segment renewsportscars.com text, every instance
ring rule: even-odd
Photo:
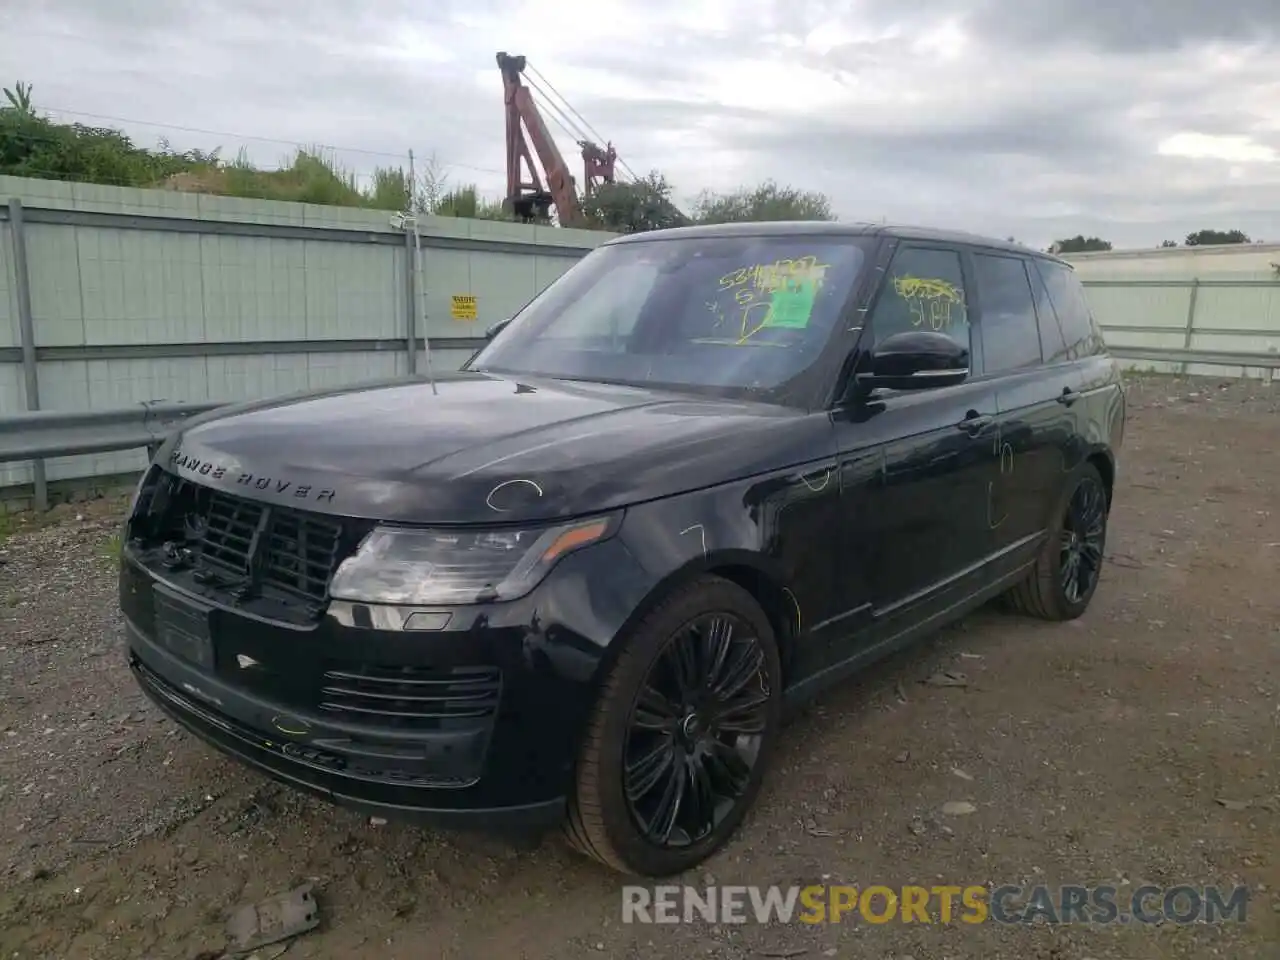
[[[849,922],[873,923],[976,924],[1081,923],[1088,924],[1245,922],[1249,892],[1246,887],[1144,886],[1119,888],[1114,886],[989,886],[983,885],[889,886],[815,885],[802,887],[716,886],[701,888],[672,885],[623,887],[622,919],[624,923],[799,923],[814,924]]]

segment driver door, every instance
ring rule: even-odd
[[[994,388],[980,379],[980,350],[969,324],[966,268],[960,250],[948,246],[904,244],[896,251],[871,309],[861,342],[867,352],[889,335],[907,330],[931,330],[951,336],[970,348],[970,377],[962,384],[910,391],[880,390],[838,412],[837,423],[843,487],[843,555],[850,560],[850,574],[870,597],[870,628],[855,645],[876,645],[949,604],[956,593],[965,591],[965,573],[983,562],[988,542],[987,491],[998,462],[993,452],[997,408]]]

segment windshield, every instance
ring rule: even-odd
[[[865,237],[789,236],[695,237],[623,243],[598,247],[529,303],[506,328],[468,364],[470,369],[497,373],[744,393],[776,390],[811,367],[830,341],[863,264]]]

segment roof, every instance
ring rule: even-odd
[[[664,240],[688,237],[749,236],[794,236],[798,235],[863,236],[872,234],[883,228],[880,224],[851,222],[815,221],[752,221],[679,227],[628,234],[609,240],[608,244]]]
[[[982,247],[1038,257],[1064,263],[1060,258],[1018,243],[972,233],[919,226],[860,222],[818,221],[760,221],[697,225],[628,234],[608,240],[607,245],[623,243],[650,242],[689,237],[780,236],[829,236],[834,237],[877,236],[911,240],[931,240]]]

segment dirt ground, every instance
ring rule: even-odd
[[[0,952],[5,958],[216,958],[225,947],[224,920],[232,908],[308,880],[314,884],[323,924],[289,943],[285,960],[296,958],[787,958],[861,957],[899,960],[1276,957],[1280,919],[1280,389],[1230,381],[1133,377],[1131,411],[1102,585],[1086,617],[1056,627],[985,610],[834,692],[792,725],[758,807],[732,845],[685,880],[693,884],[988,884],[1249,885],[1247,922],[1149,925],[844,924],[622,925],[620,879],[571,853],[554,836],[534,847],[379,823],[294,794],[224,759],[161,717],[134,689],[123,662],[110,556],[119,503],[74,507],[51,525],[11,530],[0,551]],[[965,673],[967,687],[938,687],[919,682],[940,669]],[[950,800],[973,804],[967,816],[941,813]]]

